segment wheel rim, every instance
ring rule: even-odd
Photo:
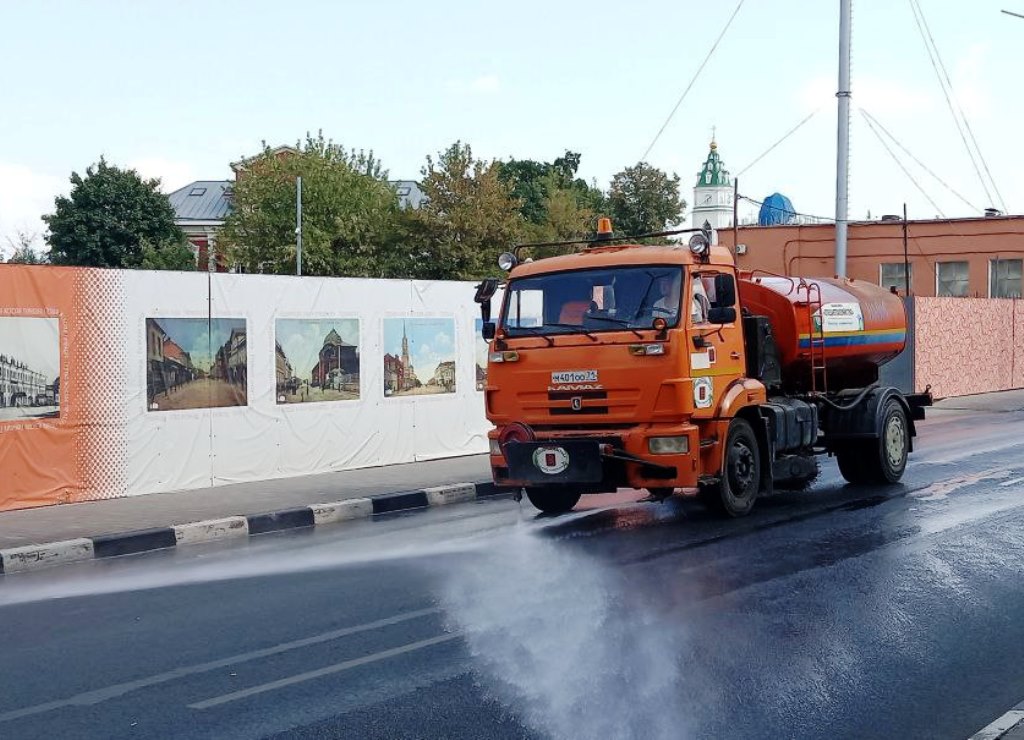
[[[890,466],[897,468],[902,465],[905,453],[906,445],[906,430],[901,415],[897,413],[890,417],[886,425],[884,438],[887,457]]]
[[[755,470],[755,459],[752,451],[743,441],[737,441],[729,451],[729,469],[728,474],[731,493],[737,498],[744,498],[748,496],[754,480]]]

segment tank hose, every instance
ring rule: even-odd
[[[824,396],[806,396],[801,399],[813,402],[819,401],[824,403],[839,411],[847,411],[851,410],[861,403],[868,394],[874,389],[879,386],[877,382],[865,387],[849,404],[839,404]]]

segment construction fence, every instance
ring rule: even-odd
[[[472,283],[284,277],[0,265],[0,510],[211,486],[486,452],[487,444],[482,392],[486,358]]]

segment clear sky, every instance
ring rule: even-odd
[[[483,157],[552,159],[568,148],[582,153],[581,175],[605,186],[613,173],[639,160],[736,5],[735,1],[639,0],[627,4],[605,0],[524,0],[511,4],[442,0],[431,2],[211,0],[38,0],[34,2],[0,1],[0,243],[17,228],[42,231],[38,216],[49,210],[72,170],[81,171],[100,156],[163,179],[167,191],[199,178],[227,178],[229,162],[258,151],[261,142],[290,143],[316,129],[348,147],[374,149],[395,178],[417,178],[425,156],[461,138]],[[648,158],[654,165],[680,173],[688,202],[714,125],[725,165],[736,174],[811,111],[819,110],[804,127],[740,178],[740,191],[758,199],[777,190],[789,195],[798,211],[828,216],[834,214],[838,0],[747,0],[723,41]],[[916,28],[908,0],[854,0],[851,217],[898,212],[906,200],[911,216],[932,217],[936,211],[892,161],[856,111],[861,105],[944,180],[979,208],[990,205],[965,153]],[[1010,212],[1024,212],[1024,147],[1018,132],[1024,112],[1019,78],[1024,20],[999,13],[1001,8],[1024,12],[1024,0],[920,0],[962,105]],[[919,182],[947,216],[971,213],[967,206],[923,172]]]

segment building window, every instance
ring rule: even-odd
[[[880,285],[885,288],[890,289],[894,287],[902,293],[906,291],[907,281],[908,276],[912,282],[912,265],[901,263],[884,263],[880,265]],[[910,269],[909,276],[905,274],[905,268]]]
[[[954,262],[941,262],[936,264],[936,295],[942,297],[964,297],[968,295],[969,285],[969,263],[965,261],[958,261]]]
[[[205,195],[206,191],[206,187],[195,187],[190,190],[189,196],[201,196]]]
[[[1022,263],[1024,263],[1021,259],[994,259],[990,261],[989,278],[989,296],[993,298],[1022,298]]]

